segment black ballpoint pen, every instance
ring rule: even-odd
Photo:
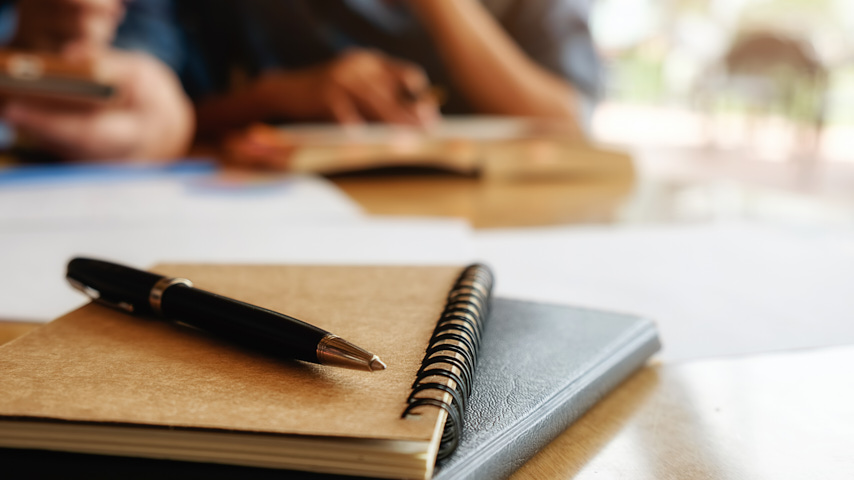
[[[289,316],[193,287],[188,279],[172,278],[104,261],[85,258],[74,258],[68,264],[66,278],[72,286],[83,292],[97,302],[134,314],[154,314],[201,329],[239,344],[273,355],[333,366],[370,371],[386,369],[386,365],[375,355],[319,328]]]

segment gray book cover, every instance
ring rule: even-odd
[[[466,409],[463,433],[458,449],[446,460],[438,465],[433,479],[498,479],[507,477],[563,431],[597,401],[644,364],[660,345],[654,324],[648,320],[631,315],[565,306],[495,298],[484,330],[472,392]]]

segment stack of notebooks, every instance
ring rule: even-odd
[[[192,279],[198,287],[288,314],[335,333],[379,355],[389,365],[386,371],[367,373],[268,357],[184,326],[126,314],[92,303],[0,348],[0,447],[4,473],[23,467],[29,475],[186,478],[253,477],[281,476],[281,469],[304,472],[311,479],[333,474],[388,478],[505,478],[658,350],[657,332],[650,321],[627,315],[496,298],[475,315],[461,313],[448,298],[464,267],[398,266],[296,266],[172,265],[154,267],[158,273]],[[441,325],[458,325],[465,338],[443,336]],[[488,282],[471,287],[489,294]]]

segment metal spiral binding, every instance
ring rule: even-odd
[[[493,281],[493,276],[488,267],[482,264],[473,264],[464,269],[449,294],[446,305],[431,337],[430,342],[410,394],[402,418],[414,413],[415,409],[426,406],[432,406],[444,409],[448,414],[437,458],[441,460],[449,455],[457,448],[462,432],[462,426],[467,400],[471,391],[483,326],[487,316]],[[423,396],[430,391],[450,394],[451,401],[447,402]],[[451,386],[428,379],[442,377],[451,380]]]

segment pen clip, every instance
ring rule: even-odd
[[[90,286],[86,285],[79,281],[70,277],[66,277],[72,287],[82,292],[95,302],[130,313],[134,313],[134,307],[132,304],[122,301],[115,302],[102,297],[101,293],[97,290]]]

